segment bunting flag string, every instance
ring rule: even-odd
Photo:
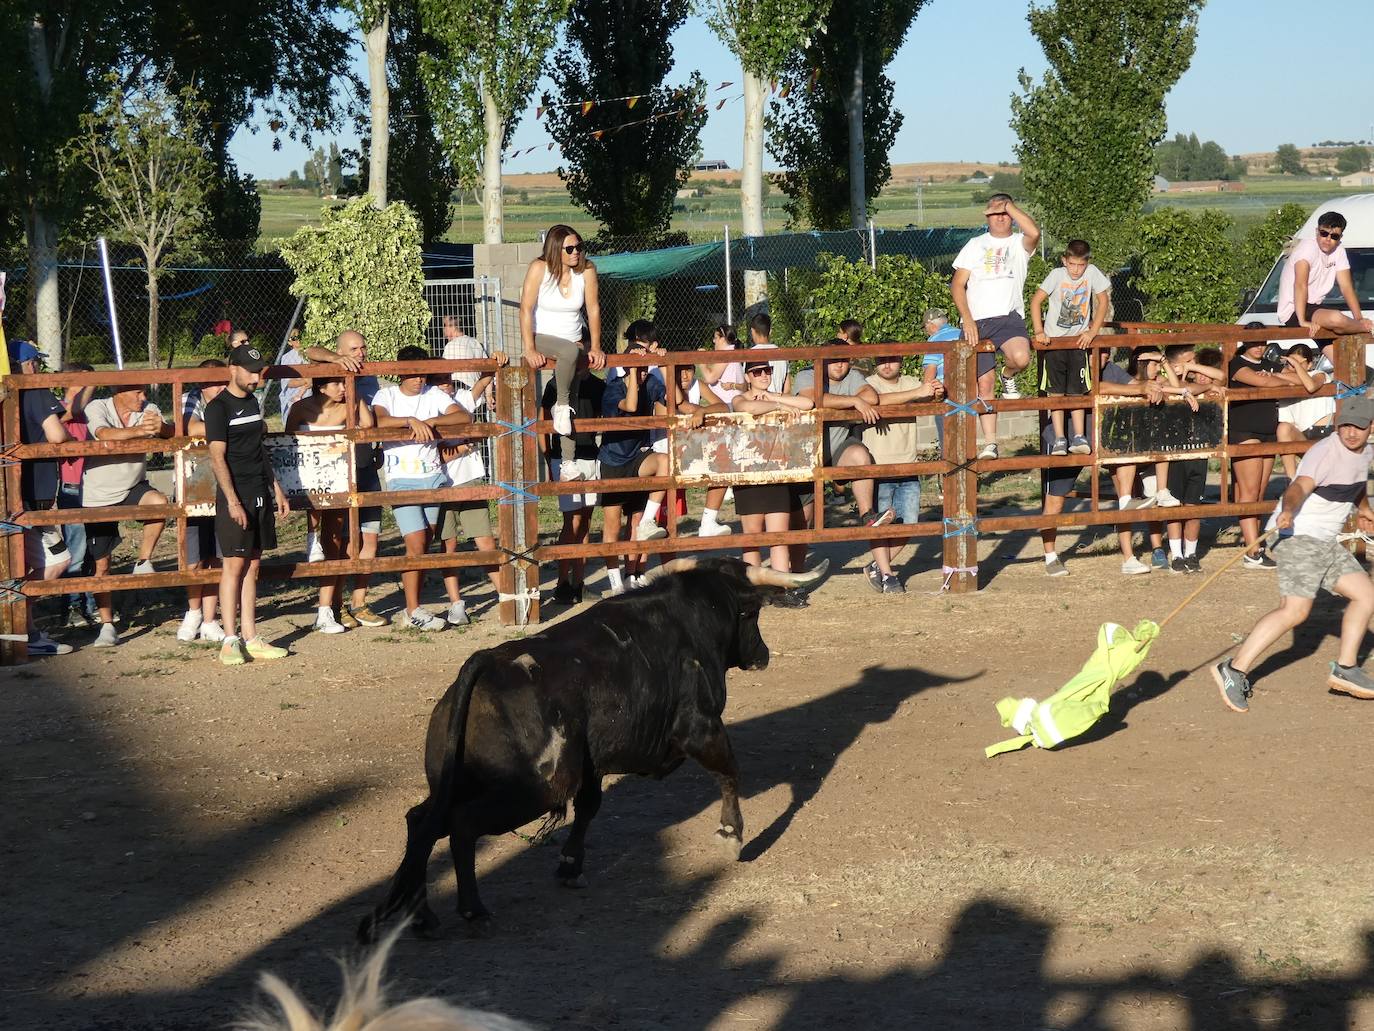
[[[638,94],[613,97],[583,99],[536,106],[536,120],[541,119],[544,113],[555,108],[576,108],[584,117],[596,107],[620,102],[624,102],[627,109],[633,109],[639,101],[646,99],[650,94]],[[691,89],[683,87],[673,90],[670,95],[675,98],[691,93]],[[732,86],[734,82],[726,81],[710,89],[709,92],[719,92]]]
[[[580,135],[599,141],[609,135],[613,136],[625,129],[650,123],[667,118],[685,119],[689,114],[702,114],[710,111],[711,105],[704,103],[656,113],[646,117],[614,126],[589,131]],[[552,152],[556,143],[552,141],[546,144],[522,148],[503,155],[503,160],[511,160],[544,149]],[[732,97],[723,98],[714,104],[714,110],[719,111],[728,103],[743,100],[743,94]],[[579,105],[591,105],[598,102],[584,101]],[[721,88],[731,85],[731,83],[723,83]],[[587,106],[583,113],[591,109]]]

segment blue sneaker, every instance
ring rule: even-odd
[[[1152,553],[1151,564],[1154,569],[1169,569],[1169,561],[1163,548],[1155,548]]]

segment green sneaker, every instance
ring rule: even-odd
[[[255,660],[270,660],[283,658],[289,655],[288,650],[270,644],[258,637],[256,637],[246,643],[246,651],[249,657]]]
[[[224,638],[220,651],[220,662],[226,666],[235,666],[244,664],[246,660],[243,653],[242,644],[238,636]]]

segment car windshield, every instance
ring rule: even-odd
[[[1353,282],[1363,309],[1374,308],[1374,249],[1347,249]],[[1255,314],[1276,312],[1280,278],[1288,260],[1286,255],[1276,265],[1247,311]],[[1344,310],[1344,304],[1338,285],[1334,285],[1323,301],[1329,304],[1338,304]]]

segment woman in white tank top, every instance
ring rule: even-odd
[[[529,263],[523,285],[519,312],[524,359],[532,369],[542,369],[550,358],[555,362],[556,399],[551,414],[561,450],[561,480],[578,479],[581,474],[575,462],[571,402],[577,380],[584,336],[590,341],[586,362],[591,369],[602,369],[605,361],[600,342],[600,317],[598,287],[595,267],[584,258],[584,245],[578,233],[566,225],[555,225],[546,233],[543,255]]]

